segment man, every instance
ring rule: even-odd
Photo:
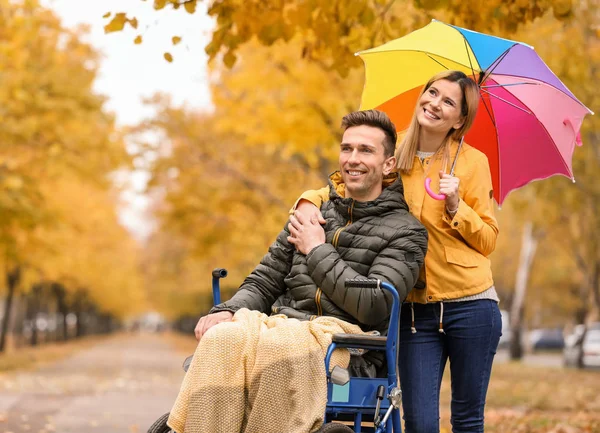
[[[339,156],[340,170],[330,177],[330,199],[321,206],[322,221],[295,213],[262,260],[230,300],[214,307],[208,315],[200,319],[194,331],[199,342],[191,365],[169,418],[168,425],[177,432],[270,433],[315,431],[322,424],[326,400],[326,378],[323,359],[333,333],[357,333],[374,330],[385,333],[392,303],[391,296],[382,290],[345,288],[345,279],[361,277],[377,278],[395,285],[402,300],[416,283],[427,249],[427,231],[408,211],[400,178],[394,171],[396,134],[394,125],[384,113],[370,110],[351,113],[343,118],[342,127],[344,131]],[[331,364],[347,365],[351,355],[345,350],[333,352],[341,358]],[[370,376],[373,365],[367,365]]]
[[[330,177],[330,200],[322,204],[323,226],[315,218],[308,220],[295,213],[261,262],[230,300],[214,307],[208,315],[200,319],[195,329],[196,338],[200,340],[206,331],[218,323],[231,321],[234,313],[241,308],[285,315],[289,317],[308,320],[317,316],[333,316],[360,326],[365,331],[374,330],[385,331],[391,308],[391,297],[382,290],[360,289],[345,289],[345,279],[361,277],[377,278],[395,285],[403,301],[416,282],[427,249],[427,231],[410,213],[403,196],[402,182],[395,171],[396,161],[394,153],[397,136],[394,125],[385,113],[375,110],[349,113],[342,121],[343,136],[339,156],[340,170]]]

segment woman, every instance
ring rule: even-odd
[[[501,333],[501,319],[488,256],[495,248],[498,228],[494,213],[491,175],[486,155],[465,143],[458,145],[473,123],[479,102],[479,91],[475,82],[459,71],[445,71],[431,78],[421,93],[410,125],[396,151],[398,163],[411,213],[421,221],[429,232],[429,248],[419,282],[407,298],[402,308],[399,365],[406,433],[427,433],[439,431],[439,392],[445,365],[449,359],[452,385],[451,420],[454,432],[484,432],[484,407],[492,364]],[[302,195],[297,207],[298,212],[313,216],[327,195],[323,190],[307,191]],[[446,196],[444,200],[435,200],[426,193],[423,183],[426,177],[432,178],[431,188]],[[448,173],[454,162],[454,174]]]

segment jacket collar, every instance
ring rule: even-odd
[[[330,175],[329,181],[330,193],[330,199],[339,212],[344,215],[349,213],[348,209],[352,208],[352,215],[354,220],[366,216],[380,214],[385,211],[398,209],[400,208],[408,211],[408,206],[404,198],[404,193],[402,180],[397,172],[391,173],[383,178],[382,183],[383,189],[381,195],[374,200],[366,202],[360,202],[349,198],[345,198],[345,184],[343,183],[341,173],[338,170]]]

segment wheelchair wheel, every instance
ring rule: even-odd
[[[166,413],[156,420],[153,424],[148,430],[147,433],[171,433],[172,431],[168,425],[167,424],[168,419],[170,414]]]
[[[342,424],[336,423],[329,423],[324,425],[316,432],[318,433],[354,433],[354,430],[348,426]]]

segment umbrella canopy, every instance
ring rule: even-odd
[[[593,113],[579,101],[556,76],[529,45],[476,32],[434,20],[428,25],[405,36],[375,48],[357,53],[363,59],[366,69],[366,78],[360,109],[376,109],[386,112],[400,132],[408,128],[420,93],[424,85],[433,75],[449,69],[462,71],[473,78],[480,86],[480,104],[474,124],[465,138],[466,142],[485,153],[489,159],[496,202],[501,204],[509,192],[532,181],[559,174],[572,178],[572,157],[575,144],[581,145],[579,131],[585,115]]]

